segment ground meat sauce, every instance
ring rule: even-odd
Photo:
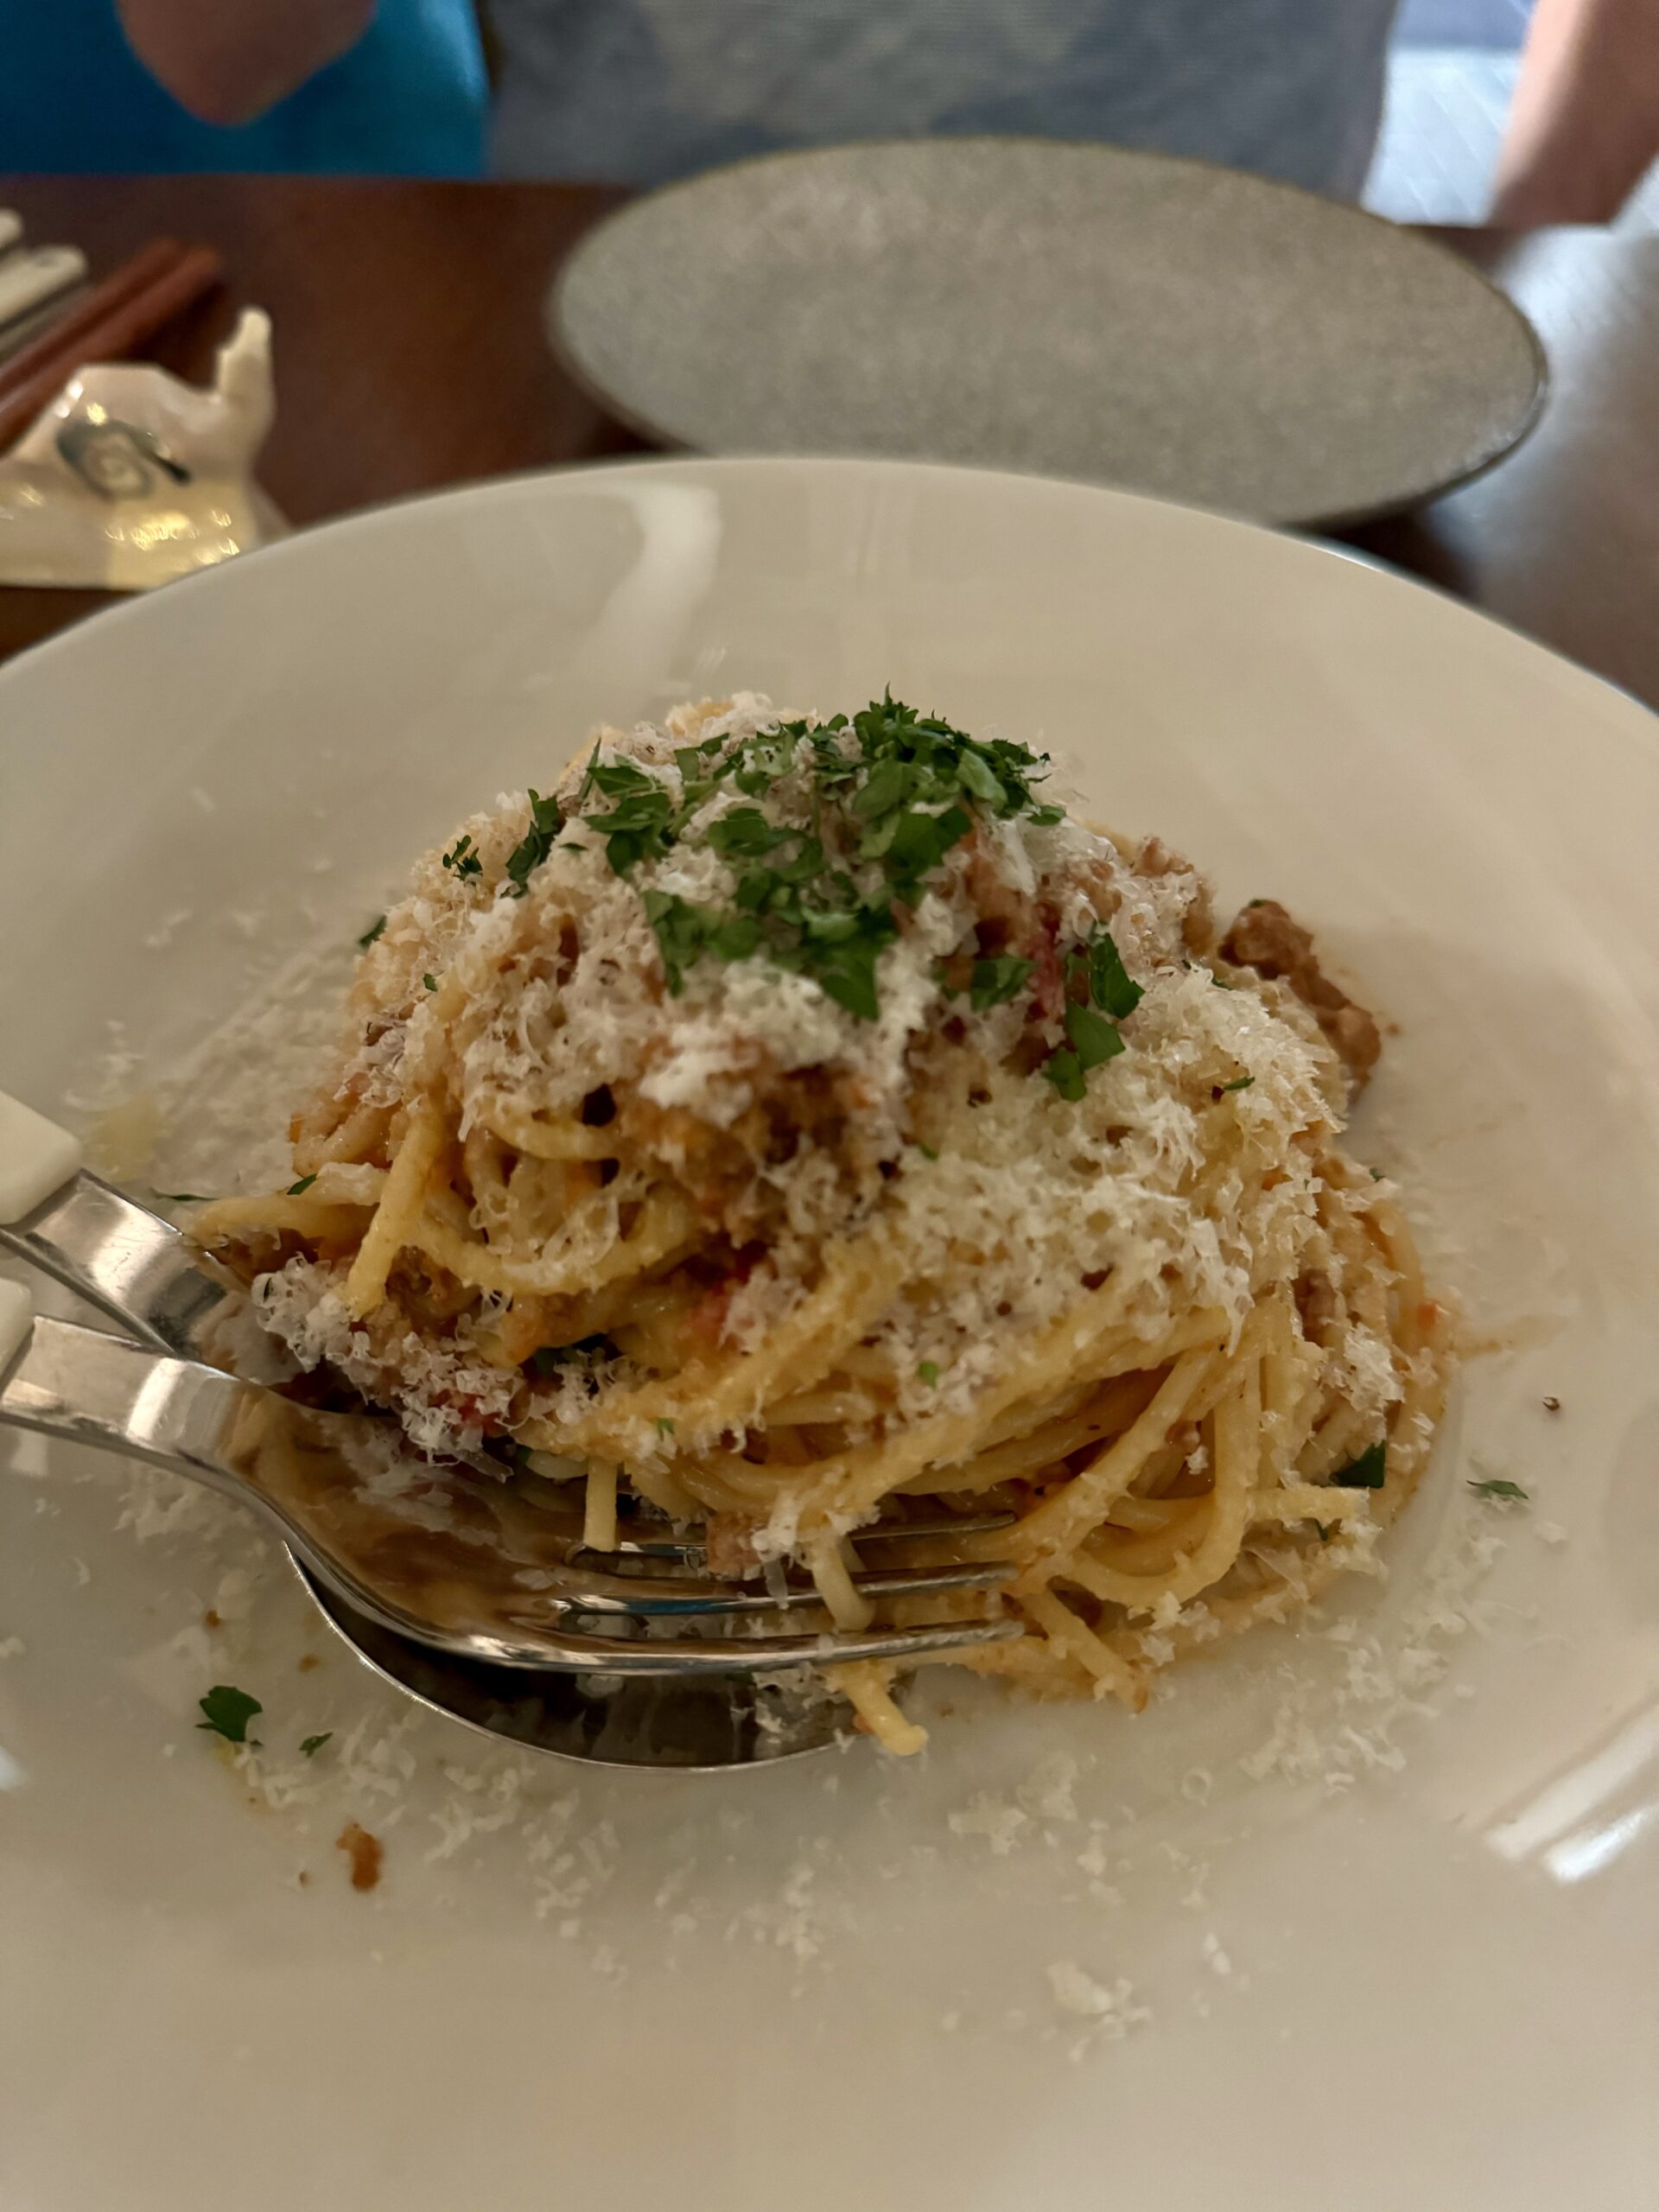
[[[1314,955],[1313,938],[1277,901],[1264,899],[1251,902],[1236,917],[1220,947],[1223,957],[1239,966],[1249,967],[1267,978],[1282,978],[1312,1012],[1326,1039],[1347,1068],[1355,1094],[1363,1089],[1381,1052],[1381,1038],[1376,1020],[1325,976]]]

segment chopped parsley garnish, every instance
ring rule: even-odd
[[[675,751],[680,791],[632,761],[592,761],[578,801],[583,822],[603,836],[608,865],[621,875],[686,843],[714,850],[738,876],[730,906],[703,906],[655,887],[642,894],[672,996],[682,994],[688,972],[704,957],[728,963],[758,957],[812,980],[848,1012],[873,1021],[880,1013],[875,975],[881,954],[899,935],[896,907],[913,907],[944,858],[974,831],[976,816],[1052,823],[1064,810],[1038,805],[1032,795],[1047,765],[1022,745],[975,739],[937,717],[923,715],[887,696],[850,719],[838,715],[821,728],[791,721],[733,741],[720,735]],[[729,791],[741,800],[759,801],[791,776],[804,783],[811,807],[810,827],[778,823],[758,804],[732,804],[695,835],[690,823],[710,799]],[[978,1012],[1016,996],[1029,979],[1033,963],[1007,953],[973,962],[968,995]]]
[[[302,1177],[289,1186],[286,1194],[291,1196],[299,1196],[308,1191],[317,1179],[317,1174],[314,1173]]]
[[[442,864],[445,870],[453,870],[459,880],[480,877],[482,873],[482,861],[474,847],[470,835],[463,835],[453,849],[442,855]]]
[[[366,949],[378,940],[385,930],[388,918],[384,912],[372,925],[369,929],[357,938],[356,942],[360,949]]]
[[[1248,1074],[1217,1086],[1217,1095],[1242,1091],[1252,1086],[1255,1080],[1254,1075]]]
[[[917,1149],[931,1162],[937,1162],[940,1156],[938,1150],[923,1143],[918,1142]]]
[[[1333,1529],[1338,1524],[1324,1522],[1315,1520],[1313,1524],[1322,1543],[1328,1541]]]
[[[1045,1063],[1042,1071],[1061,1097],[1071,1103],[1077,1103],[1085,1096],[1086,1085],[1083,1065],[1077,1052],[1062,1048],[1052,1052]]]
[[[247,1743],[247,1723],[264,1710],[261,1701],[233,1686],[217,1685],[198,1700],[205,1719],[196,1726],[200,1729],[217,1733],[233,1745]]]
[[[1065,1021],[1066,1033],[1081,1070],[1085,1073],[1122,1053],[1126,1049],[1121,1033],[1113,1024],[1090,1007],[1071,1002],[1065,1007]]]
[[[668,789],[643,770],[626,762],[601,763],[596,760],[590,765],[583,788],[584,795],[590,787],[616,802],[609,812],[583,814],[585,823],[606,834],[607,859],[614,874],[626,874],[643,859],[664,857],[676,840],[671,825],[676,808]]]
[[[1070,952],[1064,965],[1069,994],[1063,1015],[1069,1046],[1054,1051],[1042,1071],[1063,1098],[1075,1103],[1085,1096],[1087,1072],[1121,1054],[1127,1047],[1116,1022],[1133,1013],[1145,993],[1129,976],[1109,931],[1096,925],[1088,944]]]
[[[300,1748],[302,1755],[308,1758],[313,1758],[319,1750],[331,1739],[334,1731],[329,1731],[309,1736],[302,1739]]]
[[[665,1438],[671,1438],[675,1433],[675,1422],[671,1418],[662,1416],[655,1418],[654,1426],[659,1434]]]
[[[542,798],[532,789],[528,792],[531,819],[530,830],[508,858],[505,868],[508,896],[521,898],[526,894],[529,875],[546,860],[563,827],[564,817],[556,798]]]
[[[423,981],[425,989],[429,992],[435,992],[438,988],[438,985],[431,972],[423,973]]]
[[[1087,951],[1090,992],[1095,1004],[1108,1014],[1121,1020],[1134,1012],[1144,995],[1143,988],[1130,979],[1109,931],[1098,927]]]
[[[544,1377],[554,1374],[574,1360],[588,1354],[613,1355],[615,1349],[608,1337],[600,1332],[561,1346],[543,1346],[532,1353],[527,1363],[536,1376]]]
[[[974,961],[969,982],[969,1000],[975,1011],[982,1012],[1013,999],[1023,989],[1034,967],[1034,962],[1008,955]]]
[[[918,1363],[916,1371],[918,1378],[925,1384],[931,1387],[937,1385],[941,1371],[938,1363],[931,1360],[924,1360]]]
[[[210,1202],[200,1194],[153,1191],[152,1195],[163,1202],[175,1204],[195,1204]]]
[[[1529,1500],[1529,1493],[1518,1484],[1506,1478],[1490,1478],[1468,1482],[1467,1485],[1475,1494],[1488,1498],[1525,1502]]]
[[[1333,1486],[1351,1489],[1377,1489],[1383,1486],[1386,1477],[1387,1441],[1378,1441],[1329,1478]]]

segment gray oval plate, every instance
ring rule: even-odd
[[[857,145],[760,157],[643,198],[595,230],[568,264],[548,305],[549,334],[566,365],[617,416],[658,439],[709,452],[855,454],[961,461],[1108,482],[1269,521],[1332,526],[1408,506],[1490,466],[1526,435],[1542,404],[1546,365],[1535,332],[1516,308],[1472,269],[1433,244],[1350,207],[1236,171],[1106,147],[1013,139],[942,139]]]

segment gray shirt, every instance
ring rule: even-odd
[[[502,64],[493,140],[501,174],[654,183],[751,153],[836,141],[930,133],[1020,133],[1096,140],[1199,156],[1344,196],[1357,195],[1371,156],[1380,119],[1387,41],[1397,0],[490,0]]]

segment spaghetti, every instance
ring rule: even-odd
[[[920,1555],[1012,1558],[1007,1587],[895,1600],[888,1618],[936,1622],[1013,1609],[1027,1633],[950,1659],[1045,1695],[1111,1694],[1138,1708],[1157,1669],[1211,1637],[1290,1611],[1367,1552],[1409,1495],[1428,1452],[1445,1379],[1444,1326],[1393,1196],[1338,1145],[1351,1080],[1375,1058],[1375,1027],[1319,973],[1308,938],[1276,907],[1251,909],[1218,941],[1202,879],[1162,845],[1098,834],[1042,796],[1043,760],[885,700],[849,720],[781,721],[762,698],[746,694],[597,740],[551,794],[504,800],[427,858],[361,957],[340,1059],[292,1123],[294,1185],[209,1205],[197,1228],[253,1281],[259,1315],[299,1357],[392,1409],[429,1453],[491,1453],[521,1487],[580,1486],[586,1545],[612,1548],[620,1500],[706,1524],[711,1558],[730,1573],[799,1560],[837,1625],[869,1618],[854,1580],[861,1528],[971,1503],[1015,1516],[993,1536],[918,1539]],[[833,1670],[866,1726],[896,1751],[922,1738],[893,1703],[892,1669],[867,1663]]]

